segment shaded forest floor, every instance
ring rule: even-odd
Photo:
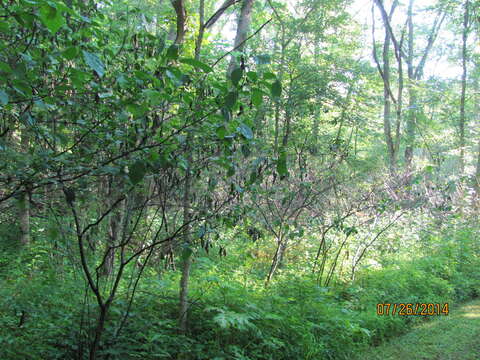
[[[357,359],[362,359],[401,360],[405,359],[424,360],[476,360],[480,359],[480,299],[475,300],[451,309],[449,316],[440,316],[416,327],[411,331],[404,335],[400,336],[381,346],[373,348],[366,352],[361,354]]]

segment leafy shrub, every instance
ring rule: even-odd
[[[363,270],[353,284],[338,282],[328,288],[318,286],[316,281],[304,276],[284,275],[265,289],[260,279],[247,285],[241,276],[231,276],[231,264],[227,264],[228,272],[205,258],[196,262],[197,271],[192,273],[190,332],[186,335],[179,335],[177,329],[177,293],[178,273],[164,273],[161,278],[151,269],[146,271],[122,329],[118,331],[128,308],[128,289],[122,289],[112,306],[99,350],[99,359],[232,359],[255,360],[320,359],[347,359],[363,348],[405,331],[415,321],[423,321],[420,317],[396,316],[380,316],[376,314],[376,304],[381,303],[439,303],[459,301],[478,294],[480,275],[478,251],[473,233],[464,231],[444,241],[440,238],[433,242],[436,247],[428,256],[389,265],[379,270]],[[85,282],[77,272],[67,266],[60,266],[42,246],[33,244],[31,249],[4,265],[0,290],[0,359],[87,359],[87,343],[95,323],[97,311],[94,299],[85,295]]]

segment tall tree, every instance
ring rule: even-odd
[[[184,0],[171,0],[172,4],[173,7],[176,13],[176,32],[175,43],[178,44],[184,43],[183,42],[186,30],[186,18],[187,14],[186,13],[185,4]]]
[[[395,49],[395,56],[404,58],[407,66],[407,75],[408,79],[407,88],[409,97],[409,101],[406,122],[406,133],[405,140],[406,144],[404,156],[407,174],[411,174],[412,166],[413,154],[417,124],[417,115],[420,108],[417,97],[417,84],[423,77],[424,68],[428,57],[440,30],[446,15],[446,11],[444,7],[439,7],[431,28],[428,33],[427,44],[420,54],[420,58],[416,66],[415,65],[414,14],[414,0],[410,0],[407,9],[407,53],[404,52],[402,44],[403,40],[399,43],[396,38],[388,15],[381,0],[375,0],[381,14],[384,25],[390,34],[391,40]],[[397,106],[397,113],[402,110]]]
[[[30,242],[30,218],[31,214],[30,203],[31,191],[30,186],[28,180],[27,180],[23,188],[23,192],[20,194],[19,209],[19,217],[21,237],[20,240],[23,245],[28,245]],[[30,137],[28,131],[28,121],[25,120],[24,127],[21,132],[21,151],[28,155],[30,144]],[[27,112],[28,117],[30,117]]]
[[[407,22],[408,29],[407,54],[406,59],[408,79],[407,88],[409,96],[408,111],[406,125],[406,137],[405,160],[407,173],[411,171],[415,138],[417,111],[417,95],[414,71],[414,38],[413,15],[413,8],[414,0],[410,0],[408,5]]]
[[[390,173],[394,176],[397,163],[397,155],[399,146],[400,134],[401,113],[403,90],[403,81],[402,58],[398,52],[398,48],[402,49],[403,37],[398,47],[395,45],[395,57],[398,63],[398,91],[396,99],[392,91],[390,58],[390,48],[392,41],[392,35],[387,26],[385,26],[385,35],[382,53],[382,57],[383,67],[380,63],[377,54],[375,39],[375,21],[374,8],[372,4],[372,17],[374,22],[372,27],[373,49],[373,56],[378,70],[383,81],[384,95],[384,108],[383,119],[384,135],[388,153]],[[388,16],[388,22],[390,24],[394,13],[399,1],[394,1],[391,6]],[[392,121],[391,106],[393,101],[396,109],[396,119],[395,123]],[[392,130],[392,124],[395,124],[395,135]]]
[[[243,51],[249,30],[250,30],[251,19],[252,15],[252,11],[254,0],[243,0],[240,12],[238,16],[236,34],[233,49],[240,52]],[[228,68],[228,74],[231,74],[238,65],[236,57],[232,55]]]
[[[475,54],[474,61],[475,61],[475,65],[473,77],[474,81],[473,83],[474,89],[474,111],[477,129],[480,128],[480,54]],[[477,160],[475,174],[475,184],[477,196],[480,202],[480,134],[477,134],[478,139],[477,140],[478,143],[477,148]],[[480,41],[480,18],[478,21],[479,23],[477,29],[478,33],[475,40]]]
[[[464,4],[463,24],[462,33],[462,70],[461,87],[460,110],[459,124],[460,138],[460,174],[464,174],[465,168],[465,148],[466,144],[465,137],[465,124],[466,120],[465,113],[466,87],[467,89],[467,63],[468,59],[467,50],[467,45],[469,30],[469,22],[470,1],[466,0]]]

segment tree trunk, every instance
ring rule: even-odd
[[[107,240],[105,246],[105,250],[104,261],[101,274],[109,277],[112,274],[114,266],[115,248],[118,244],[119,235],[121,220],[123,217],[125,212],[125,208],[121,209],[114,208],[111,212],[108,219],[108,223]],[[118,176],[112,176],[108,184],[107,193],[106,192],[107,203],[109,208],[113,206],[116,199],[124,185]],[[127,201],[124,200],[124,207]]]
[[[278,144],[279,140],[280,109],[281,105],[279,99],[275,99],[275,112],[274,119],[275,117],[274,140],[274,153],[277,154],[279,153],[279,148]],[[278,79],[282,84],[284,72],[285,54],[286,46],[285,35],[285,31],[283,25],[282,25],[281,48],[280,64],[279,65]]]
[[[392,137],[391,124],[391,101],[389,93],[390,85],[390,67],[389,52],[391,39],[388,29],[385,29],[385,37],[383,49],[383,72],[384,76],[383,80],[384,84],[384,117],[383,121],[384,125],[384,132],[389,158],[389,167],[392,176],[394,174],[396,165],[396,159],[395,148]]]
[[[22,245],[28,245],[30,242],[30,189],[26,185],[24,191],[21,196],[19,212],[19,219],[21,236],[20,239]],[[23,152],[27,153],[29,149],[29,137],[26,129],[23,129],[21,135],[21,147]]]
[[[185,34],[186,14],[185,5],[183,0],[171,0],[172,5],[176,13],[176,34],[175,43],[178,44],[184,43],[183,42]]]
[[[262,103],[258,108],[255,115],[255,127],[254,129],[255,137],[259,139],[263,137],[264,135],[264,128],[265,114],[266,110],[264,105]]]
[[[480,128],[480,86],[479,82],[480,72],[480,62],[476,62],[475,67],[474,94],[475,92],[474,99],[474,112],[476,117],[477,123],[477,128]],[[480,140],[478,140],[478,149],[477,158],[475,184],[477,198],[480,198]],[[480,38],[480,33],[479,36]]]
[[[426,48],[423,51],[421,59],[415,69],[413,64],[414,58],[414,40],[413,17],[413,4],[414,0],[410,0],[408,10],[407,20],[408,32],[408,52],[407,57],[408,79],[409,107],[407,120],[406,143],[405,156],[406,170],[408,175],[407,178],[410,178],[412,168],[413,152],[415,144],[415,136],[417,124],[417,110],[418,106],[416,85],[415,82],[422,79],[423,75],[423,71],[428,55],[432,48],[446,15],[444,11],[439,12],[430,31]],[[400,105],[396,111],[401,111]]]
[[[190,246],[190,226],[189,224],[191,220],[190,204],[191,184],[191,165],[192,159],[191,150],[192,152],[191,145],[192,137],[190,133],[187,137],[187,147],[186,151],[188,155],[188,167],[186,171],[183,198],[183,221],[184,225],[183,238],[183,243],[184,249],[182,253],[182,263],[181,267],[182,271],[180,282],[180,291],[179,298],[180,302],[179,317],[179,329],[182,334],[186,334],[188,329],[188,312],[189,308],[188,299],[188,294],[190,271],[192,262]]]
[[[110,276],[113,272],[115,253],[114,249],[118,242],[118,230],[119,224],[118,213],[117,211],[113,211],[111,216],[109,220],[108,229],[108,237],[106,245],[106,249],[105,260],[103,265],[102,274],[106,276]]]
[[[375,30],[375,24],[373,24],[372,30],[372,34],[374,45],[373,53],[376,64],[383,81],[384,95],[384,102],[383,125],[384,135],[387,148],[389,169],[392,177],[394,176],[395,172],[397,158],[398,146],[400,117],[398,104],[401,100],[402,88],[401,56],[397,56],[397,49],[395,46],[395,52],[398,63],[399,73],[399,80],[397,98],[396,102],[391,89],[390,76],[391,72],[390,63],[390,46],[392,42],[392,35],[390,32],[389,26],[398,2],[394,1],[390,9],[389,14],[383,14],[384,8],[380,8],[385,21],[385,36],[382,53],[382,64],[381,66],[376,54],[375,38],[374,34]],[[396,103],[396,125],[395,142],[392,133],[392,122],[391,111],[392,101]],[[373,18],[374,20],[374,13],[372,13]]]
[[[326,287],[328,287],[334,275],[336,267],[337,267],[338,259],[349,237],[347,234],[344,240],[341,244],[340,248],[338,249],[337,253],[325,280],[324,285]]]
[[[291,131],[291,122],[292,116],[290,108],[291,106],[290,95],[289,93],[289,98],[287,101],[285,112],[285,122],[284,135],[282,141],[282,145],[283,149],[286,149],[287,147]]]
[[[19,217],[20,229],[21,235],[20,240],[22,245],[28,245],[30,242],[30,206],[29,193],[27,189],[22,193],[21,197],[19,209],[20,210]]]
[[[277,241],[277,246],[276,251],[272,260],[271,266],[265,282],[265,287],[269,287],[268,286],[274,275],[277,269],[284,252],[286,248],[286,244],[284,244],[283,236],[281,234],[280,237]]]
[[[413,151],[415,138],[416,114],[416,91],[414,88],[414,78],[413,55],[413,0],[410,0],[408,10],[408,53],[407,57],[408,77],[409,109],[408,111],[406,137],[405,162],[407,174],[410,173],[412,168]]]
[[[174,41],[176,37],[176,24],[173,22],[172,21],[169,25],[168,33],[167,35],[167,39],[171,41]]]
[[[188,299],[189,283],[190,271],[192,262],[192,258],[190,254],[188,254],[182,263],[182,271],[180,285],[180,305],[179,324],[180,334],[186,334],[188,330],[188,314],[189,306]],[[184,236],[184,242],[187,237],[189,236]]]
[[[200,0],[199,7],[199,31],[198,36],[195,43],[195,59],[198,60],[200,59],[200,53],[203,40],[205,27],[204,22],[204,12],[205,14],[204,7],[204,0]]]
[[[242,5],[241,11],[238,19],[237,26],[236,36],[234,42],[234,47],[235,51],[241,52],[244,47],[248,32],[250,30],[251,16],[253,4],[254,0],[243,0]],[[237,62],[236,57],[232,55],[229,65],[228,70],[229,75],[237,66]]]
[[[193,159],[192,153],[193,149],[192,145],[193,139],[191,132],[189,132],[186,139],[186,149],[188,166],[186,171],[182,205],[183,209],[183,221],[184,225],[183,238],[183,243],[184,249],[182,255],[179,303],[179,321],[178,325],[181,334],[186,334],[188,330],[188,316],[189,304],[188,300],[190,272],[192,264],[191,245],[190,232],[191,228],[190,224],[192,217],[190,209],[192,204],[191,194],[192,190],[192,180],[191,167]],[[204,19],[204,0],[200,0],[199,9],[199,33],[195,43],[195,59],[199,61],[201,50],[205,26]]]
[[[94,340],[92,346],[90,347],[89,360],[95,360],[96,358],[100,343],[101,336],[102,336],[106,320],[106,316],[109,309],[105,306],[100,306],[99,311],[99,317],[97,323],[96,330],[95,328]]]
[[[465,165],[465,148],[466,144],[465,137],[465,104],[466,92],[467,70],[467,42],[468,34],[469,12],[469,0],[465,1],[464,17],[463,22],[462,45],[462,69],[461,88],[460,111],[459,125],[460,139],[460,175],[464,175]]]

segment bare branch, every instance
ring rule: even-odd
[[[223,14],[229,7],[241,1],[239,0],[225,0],[225,1],[220,7],[205,23],[204,28],[208,28],[212,27],[215,23]]]

